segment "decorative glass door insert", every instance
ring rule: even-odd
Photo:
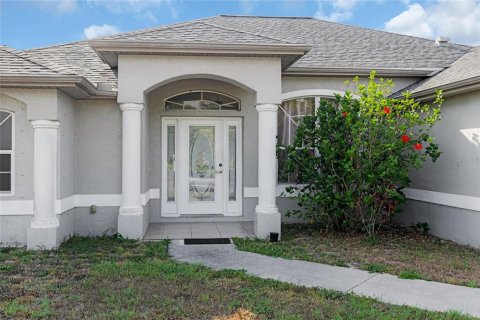
[[[162,216],[171,217],[182,215],[220,214],[232,216],[242,215],[242,191],[241,124],[241,118],[181,118],[165,117],[162,121],[163,146],[162,151]]]
[[[215,176],[217,172],[215,161],[215,126],[189,126],[189,201],[215,201]]]

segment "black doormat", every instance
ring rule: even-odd
[[[185,245],[193,245],[212,244],[229,244],[231,243],[229,238],[205,238],[203,239],[185,239],[184,242]]]

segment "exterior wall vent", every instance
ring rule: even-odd
[[[101,91],[112,91],[112,85],[108,83],[97,83],[97,89]]]
[[[436,45],[438,46],[447,44],[450,40],[450,38],[448,37],[438,37],[435,42]]]

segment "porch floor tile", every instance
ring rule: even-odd
[[[254,237],[253,228],[253,222],[215,222],[207,223],[203,222],[193,223],[169,223],[150,223],[143,240],[181,239],[200,238],[233,238],[231,237],[247,238]]]

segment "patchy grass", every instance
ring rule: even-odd
[[[270,243],[266,241],[255,239],[234,239],[236,246],[241,250],[259,253],[271,256],[311,261],[340,266],[358,268],[373,272],[394,274],[406,279],[423,279],[473,287],[480,287],[480,250],[443,240],[423,232],[409,229],[383,229],[373,241],[365,235],[328,232],[311,225],[300,224],[282,225],[282,241],[277,243]]]
[[[405,270],[400,272],[398,276],[403,279],[411,279],[409,280],[421,279],[423,278],[417,271],[412,269],[413,270]]]
[[[8,249],[0,252],[0,264],[9,266],[0,268],[0,319],[111,319],[320,319],[473,319],[455,312],[445,313],[434,313],[408,307],[385,304],[371,299],[338,292],[299,287],[270,280],[259,279],[238,271],[213,271],[200,265],[176,263],[168,257],[167,242],[142,242],[128,241],[117,237],[87,238],[74,237],[56,251],[33,252],[22,249]]]

